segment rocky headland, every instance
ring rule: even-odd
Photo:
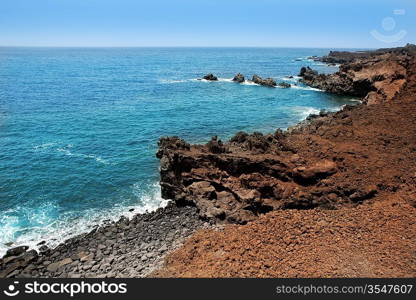
[[[338,72],[331,74],[320,74],[309,67],[303,67],[300,72],[299,76],[302,77],[302,82],[312,87],[320,89],[332,93],[361,97],[365,103],[372,104],[394,100],[409,82],[413,82],[409,78],[416,66],[414,60],[416,53],[416,46],[412,45],[407,45],[406,47],[354,53],[355,52],[331,52],[328,56],[318,59],[325,62],[342,62]]]
[[[328,55],[320,57],[314,56],[309,58],[317,61],[324,62],[330,64],[341,64],[350,63],[358,59],[367,59],[372,57],[381,55],[386,54],[390,54],[399,55],[404,54],[410,51],[416,51],[416,45],[408,44],[404,47],[388,48],[384,48],[376,50],[349,52],[351,51],[330,51]]]
[[[333,53],[328,56],[338,57],[337,63],[342,62],[339,72],[328,75],[319,74],[308,67],[302,68],[300,74],[304,83],[333,93],[350,95],[363,98],[363,103],[356,106],[348,106],[335,113],[322,112],[285,131],[278,130],[269,134],[239,132],[227,142],[214,137],[205,145],[192,145],[178,137],[160,138],[157,156],[160,160],[160,182],[163,198],[172,200],[167,207],[150,213],[98,227],[91,232],[71,239],[54,249],[44,248],[39,252],[22,247],[11,249],[0,261],[0,277],[308,277],[414,277],[416,273],[416,144],[416,54],[412,45],[406,47],[355,54]],[[244,75],[238,74],[233,81],[244,82]],[[277,86],[270,81],[266,86]],[[208,80],[215,80],[211,73]]]

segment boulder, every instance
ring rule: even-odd
[[[20,246],[16,247],[13,248],[9,249],[8,249],[4,257],[15,256],[17,256],[27,251],[29,247],[27,246]]]
[[[62,260],[54,263],[52,263],[47,266],[47,270],[50,272],[55,272],[60,268],[68,264],[72,263],[72,259],[70,258],[66,258]]]
[[[245,80],[245,78],[243,74],[239,73],[235,75],[233,79],[234,82],[243,83]]]
[[[318,72],[317,71],[312,69],[308,66],[306,67],[302,67],[300,71],[299,76],[303,78],[305,80],[311,80],[318,76]]]
[[[319,180],[327,177],[337,172],[337,166],[335,162],[328,160],[324,160],[319,162],[318,162],[313,165],[309,167],[298,167],[293,170],[293,174],[296,179],[301,183],[308,183],[315,182]]]
[[[21,269],[26,267],[32,262],[39,257],[35,250],[31,250],[26,252],[27,248],[24,253],[19,251],[13,253],[19,253],[18,255],[14,256],[9,256],[3,259],[3,263],[0,267],[0,278],[8,277],[12,276],[11,273],[17,271],[15,270]]]

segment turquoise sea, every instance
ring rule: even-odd
[[[251,48],[0,48],[0,255],[9,247],[24,244],[34,246],[44,239],[51,247],[76,234],[81,233],[106,220],[115,220],[121,216],[154,209],[163,204],[158,185],[158,161],[155,157],[159,136],[177,135],[191,142],[207,142],[213,134],[225,140],[238,131],[272,132],[277,128],[287,128],[321,109],[336,110],[345,104],[356,103],[354,99],[332,95],[300,85],[288,89],[263,87],[251,84],[237,84],[230,81],[238,71],[251,78],[253,74],[293,83],[298,79],[286,77],[298,74],[301,67],[308,65],[322,72],[335,72],[337,68],[308,60],[307,56],[328,54],[329,49]],[[220,77],[218,83],[195,80],[210,72]]]

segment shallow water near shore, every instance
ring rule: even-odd
[[[336,110],[345,104],[354,104],[356,100],[329,94],[300,85],[289,88],[267,88],[248,83],[238,85],[230,80],[238,71],[250,78],[254,74],[294,84],[300,67],[308,65],[322,72],[335,72],[337,68],[309,60],[307,56],[328,54],[329,49],[249,48],[0,48],[0,196],[0,255],[9,247],[25,244],[33,247],[43,239],[52,247],[72,236],[86,231],[105,220],[116,220],[123,214],[139,213],[154,209],[167,203],[160,198],[158,167],[159,163],[155,156],[159,136],[176,135],[194,143],[208,141],[213,134],[225,140],[238,131],[258,131],[266,133],[293,125],[321,109]],[[217,82],[200,81],[196,79],[212,72],[221,79]]]

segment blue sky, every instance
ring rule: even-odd
[[[0,46],[249,46],[371,48],[399,46],[409,42],[416,43],[416,0],[410,0],[235,0],[153,0],[149,1],[131,0],[1,0],[0,11]],[[387,43],[383,37],[393,40]]]

